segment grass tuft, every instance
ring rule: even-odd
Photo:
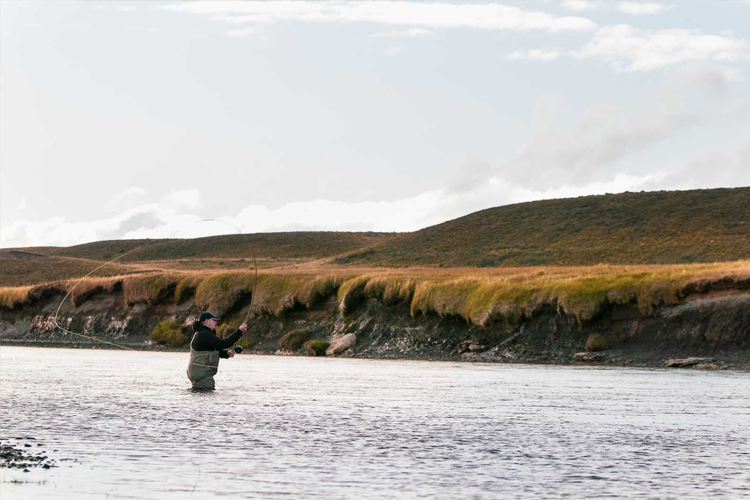
[[[242,297],[252,292],[255,279],[253,273],[221,273],[209,277],[203,280],[197,287],[195,291],[195,299],[196,303],[200,309],[209,310],[220,316],[233,309]]]
[[[155,275],[128,277],[124,279],[123,288],[125,301],[129,304],[144,303],[151,305],[158,304],[174,291],[179,280],[180,279],[172,275],[164,274],[159,274]]]
[[[122,284],[122,277],[116,277],[114,278],[88,278],[82,281],[75,287],[70,295],[70,299],[73,305],[77,307],[94,295],[102,293],[112,293],[121,288]]]
[[[366,286],[370,279],[370,275],[364,275],[353,278],[343,282],[338,290],[337,299],[339,306],[339,311],[342,316],[349,314],[359,302],[360,302],[366,297],[365,292]]]
[[[180,305],[194,295],[197,288],[201,283],[205,277],[198,275],[189,275],[181,278],[177,283],[175,289],[175,302]]]
[[[29,286],[23,286],[21,287],[4,287],[0,288],[0,307],[8,309],[14,309],[20,307],[29,302],[29,292],[35,287]]]

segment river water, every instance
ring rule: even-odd
[[[49,499],[128,498],[302,498],[348,499],[437,498],[741,498],[750,496],[750,376],[746,373],[594,368],[257,356],[242,355],[221,362],[215,393],[191,393],[185,374],[187,354],[1,347],[0,352],[0,439],[32,437],[60,467],[30,470],[0,469],[0,496],[3,500],[41,498]]]

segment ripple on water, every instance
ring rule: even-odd
[[[35,436],[59,457],[75,460],[57,468],[26,473],[2,470],[2,499],[40,497],[51,498],[204,498],[228,496],[245,498],[294,497],[317,498],[455,498],[542,497],[737,498],[747,495],[750,481],[749,377],[743,373],[553,367],[241,356],[222,362],[215,393],[192,393],[184,376],[186,354],[2,348],[0,371],[2,434]]]

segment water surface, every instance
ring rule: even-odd
[[[0,353],[0,438],[34,436],[53,459],[69,458],[54,469],[0,470],[1,499],[176,498],[314,498],[339,499],[444,498],[738,498],[750,496],[750,376],[744,373],[559,367],[248,356],[222,360],[215,393],[193,394],[184,373],[188,354],[2,347]]]

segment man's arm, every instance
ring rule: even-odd
[[[226,339],[222,339],[208,331],[201,331],[196,338],[193,346],[196,351],[220,351],[220,357],[221,355],[221,351],[229,348],[236,343],[242,335],[242,331],[239,329]]]

